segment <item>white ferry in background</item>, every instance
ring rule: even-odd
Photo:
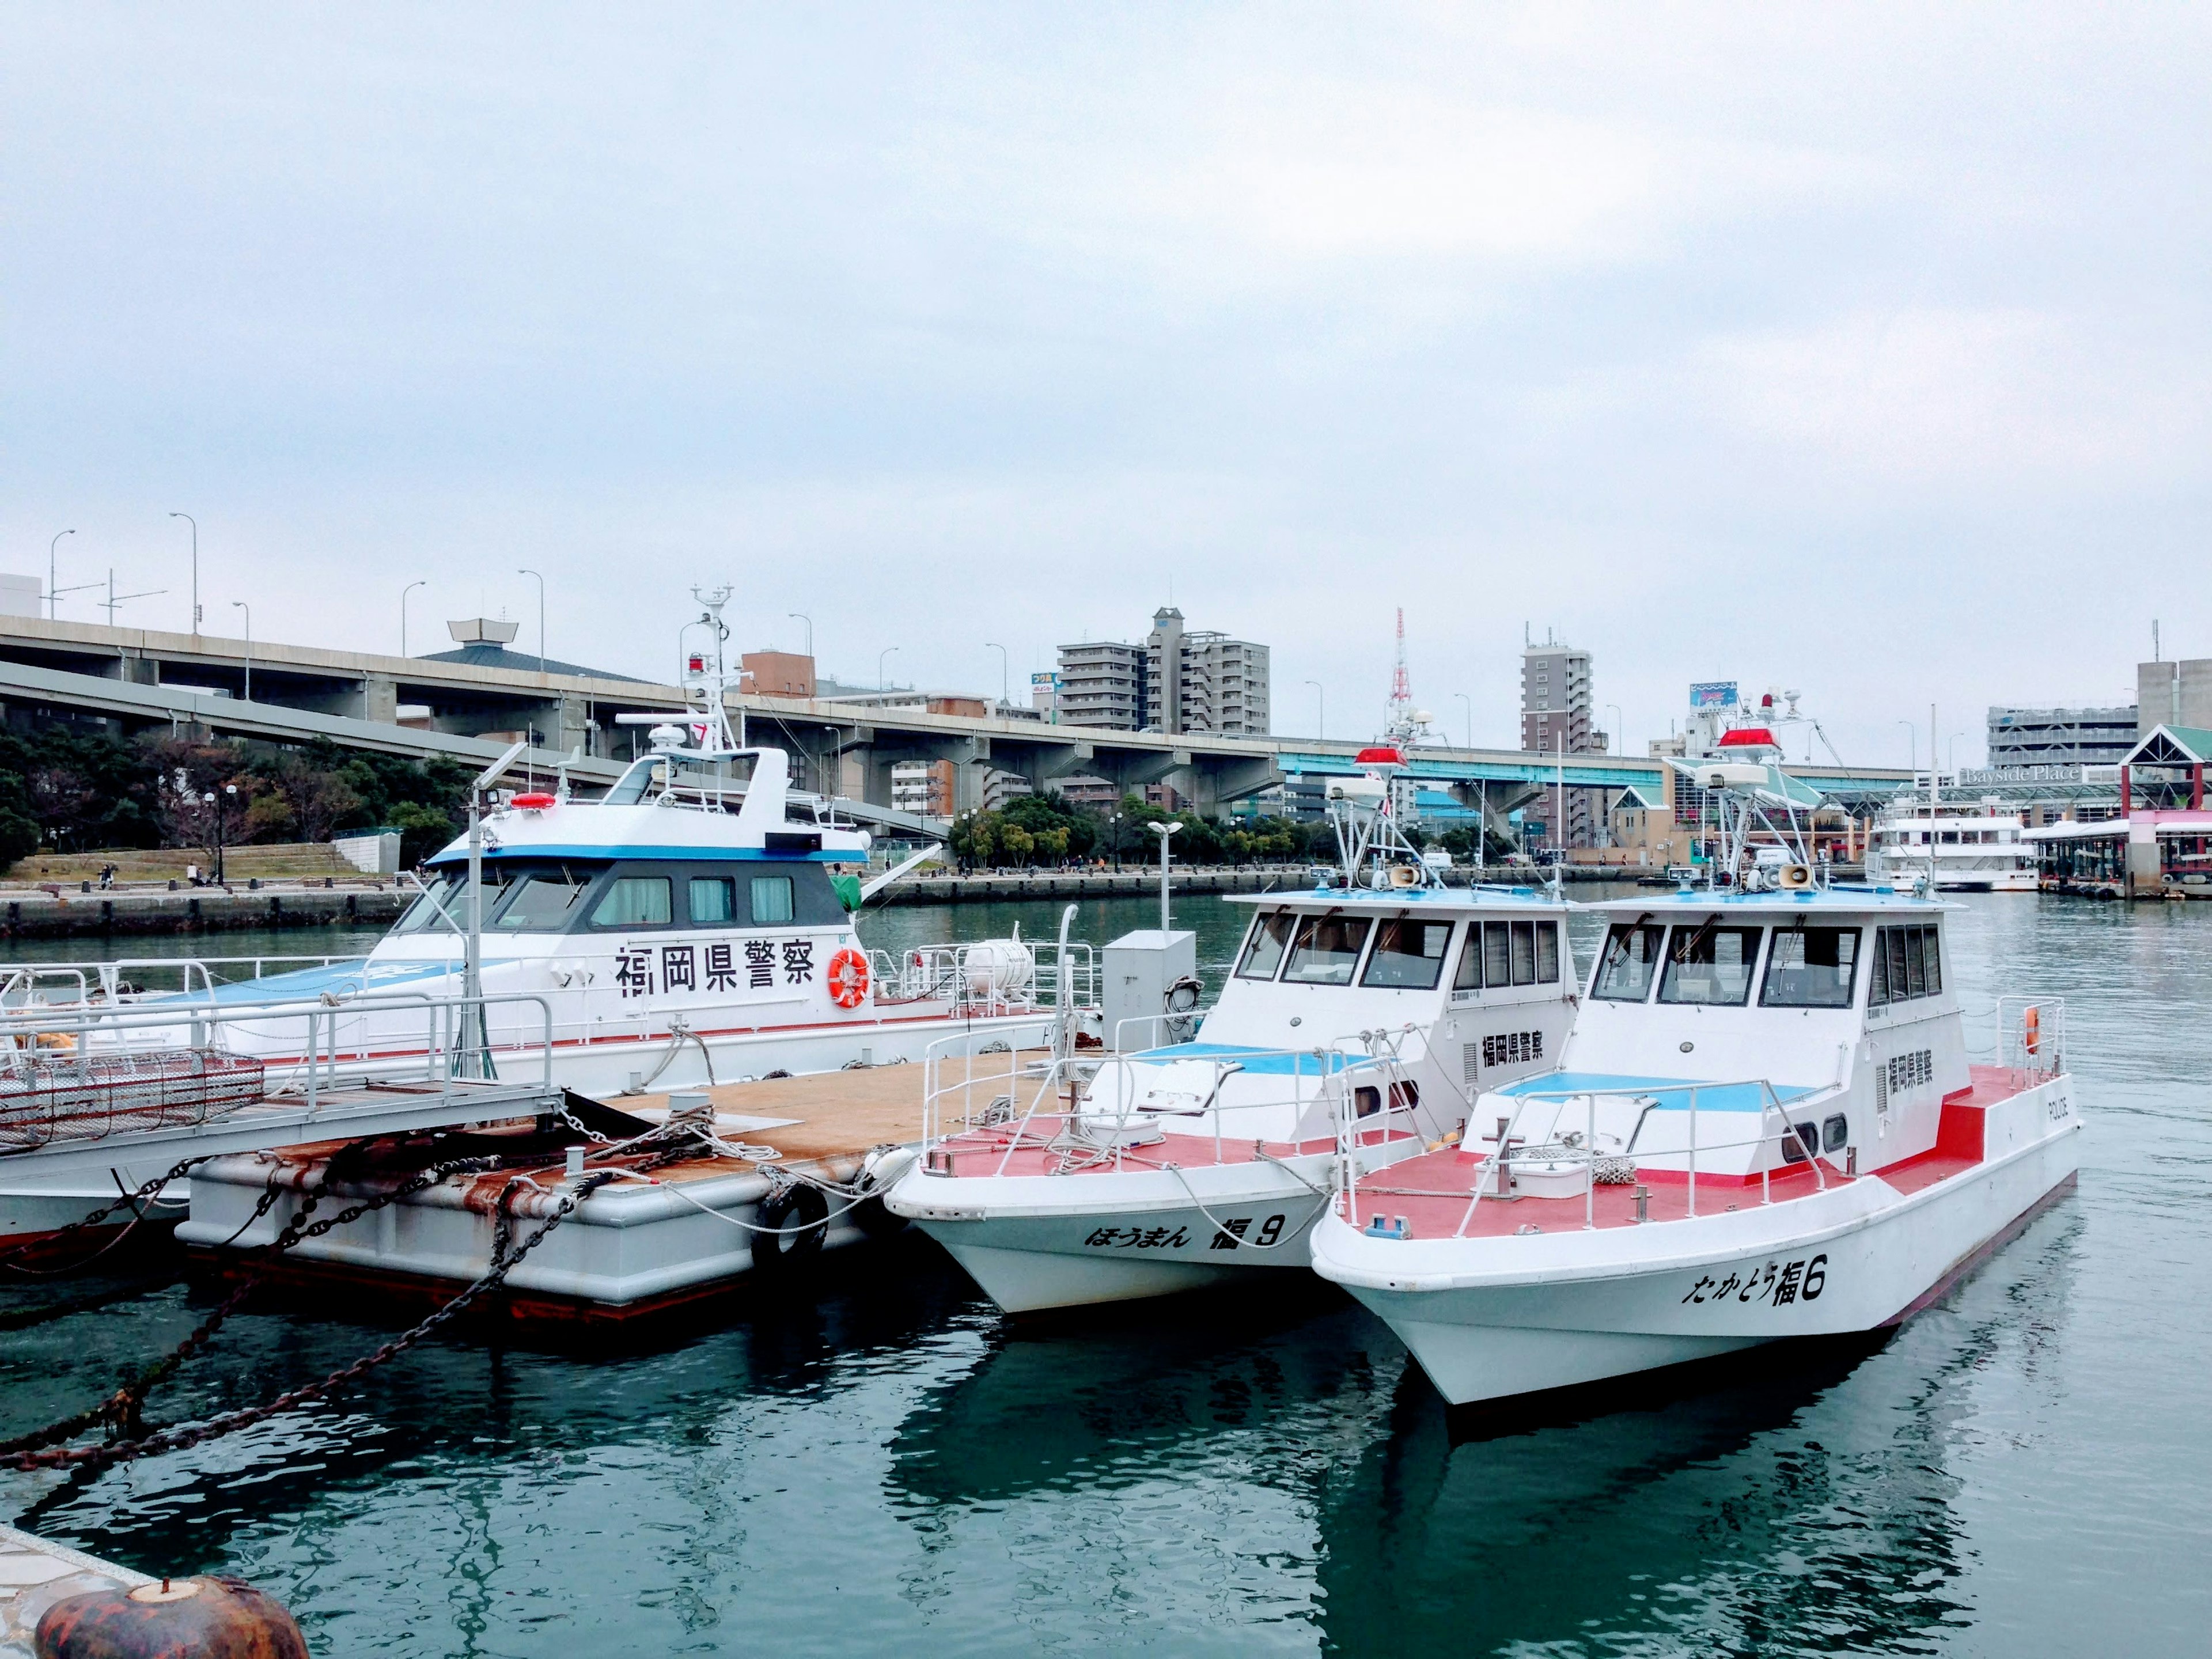
[[[1603,904],[1611,921],[1577,1020],[1555,1070],[1486,1093],[1465,1142],[1349,1178],[1313,1235],[1313,1265],[1391,1325],[1449,1403],[1461,1405],[1593,1382],[1795,1337],[1871,1333],[1899,1323],[1930,1301],[2075,1180],[2081,1119],[2064,1061],[2062,1005],[2001,997],[1996,1065],[1971,1060],[1941,902],[1887,889],[1828,890],[1801,880],[1809,860],[1773,882],[1747,856],[1742,823],[1765,805],[1754,794],[1736,813],[1723,866],[1742,885]]]
[[[1917,797],[1898,801],[1877,821],[1870,836],[1866,866],[1869,878],[1877,884],[1906,888],[1931,874],[1936,890],[1955,891],[2037,891],[2039,878],[2033,847],[2022,837],[2026,821],[2020,813],[2002,811],[1996,797],[1972,803],[1929,802]]]
[[[1310,891],[1236,897],[1255,909],[1218,1001],[1188,1040],[1150,1047],[1152,1024],[1109,1032],[1113,1054],[1060,1054],[1009,1097],[931,1086],[923,1156],[889,1194],[885,1205],[939,1242],[1001,1309],[1016,1313],[1151,1297],[1310,1266],[1309,1232],[1325,1208],[1340,1159],[1369,1172],[1458,1139],[1476,1095],[1552,1065],[1572,1022],[1577,979],[1560,899],[1528,888],[1451,889],[1394,828],[1388,788],[1404,763],[1394,748],[1362,751],[1363,775],[1331,789],[1342,863]]]

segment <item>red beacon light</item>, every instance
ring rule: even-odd
[[[689,658],[688,665],[689,672],[695,673],[702,673],[704,669],[703,656],[694,654]]]
[[[1406,763],[1401,752],[1397,748],[1388,746],[1373,746],[1361,749],[1355,757],[1355,763],[1363,766],[1402,766]]]
[[[513,797],[511,805],[516,808],[530,811],[540,811],[550,808],[557,804],[557,797],[550,793],[520,793]]]
[[[1722,733],[1718,741],[1718,746],[1724,749],[1749,748],[1780,748],[1779,744],[1769,728],[1760,726],[1743,726],[1731,729]]]

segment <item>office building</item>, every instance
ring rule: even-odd
[[[2137,737],[2144,737],[2160,726],[2212,730],[2212,658],[2185,660],[2155,660],[2137,665]]]

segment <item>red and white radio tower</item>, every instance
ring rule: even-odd
[[[1410,735],[1414,724],[1413,702],[1407,660],[1403,610],[1401,606],[1396,612],[1396,634],[1395,670],[1389,704],[1389,727],[1394,736]]]

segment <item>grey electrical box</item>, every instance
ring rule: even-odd
[[[1103,946],[1100,994],[1104,1038],[1109,1047],[1119,1043],[1133,1051],[1187,1038],[1196,1024],[1195,1015],[1170,1007],[1170,994],[1181,981],[1196,981],[1195,933],[1187,931],[1139,930],[1125,935]],[[1183,1018],[1164,1021],[1157,1017],[1180,1013]],[[1138,1021],[1122,1029],[1121,1021]]]

